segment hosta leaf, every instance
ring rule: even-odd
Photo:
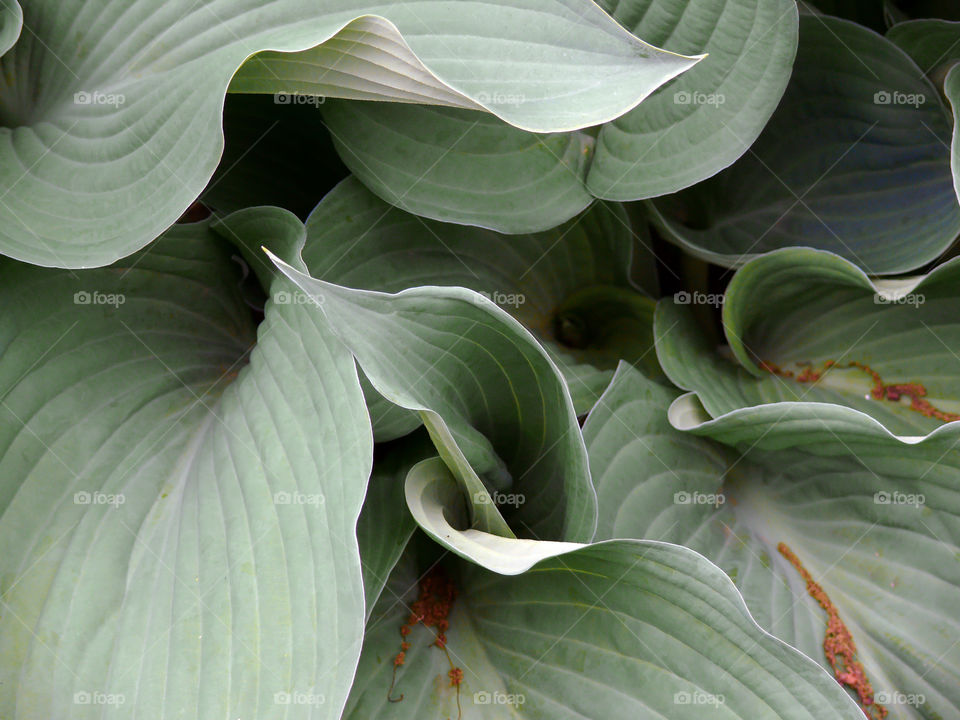
[[[958,198],[960,198],[960,123],[956,123],[956,116],[960,108],[960,75],[957,70],[957,65],[954,65],[947,74],[944,83],[944,92],[950,103],[955,117],[951,151],[951,167],[953,172],[954,184]]]
[[[512,234],[547,230],[577,215],[594,196],[630,200],[669,193],[705,179],[735,161],[755,139],[775,109],[788,80],[797,44],[797,13],[794,0],[696,0],[681,5],[667,0],[606,0],[602,4],[630,31],[650,34],[675,52],[708,54],[698,65],[656,92],[634,110],[596,130],[542,136],[531,134],[491,117],[463,110],[349,102],[326,103],[321,109],[344,162],[369,187],[386,200],[416,214],[440,220],[481,226]],[[498,96],[503,106],[525,106],[524,94],[514,91]]]
[[[482,229],[425,220],[389,206],[353,178],[344,181],[321,202],[307,221],[308,241],[302,258],[314,277],[347,286],[393,293],[421,285],[463,286],[481,292],[517,319],[539,339],[565,375],[578,415],[587,413],[608,383],[619,358],[640,364],[646,372],[659,373],[652,342],[653,302],[635,291],[629,278],[635,234],[621,205],[600,202],[572,221],[544,233],[508,236]],[[638,242],[650,243],[642,234]]]
[[[22,29],[23,16],[21,7],[16,0],[3,0],[0,4],[0,55],[3,55],[17,40]]]
[[[872,274],[891,274],[915,269],[935,259],[960,232],[960,213],[948,164],[950,119],[936,92],[913,61],[892,42],[852,22],[826,16],[803,15],[800,24],[800,48],[791,82],[777,111],[749,153],[731,167],[708,181],[675,195],[652,201],[649,209],[668,237],[699,257],[728,267],[741,265],[755,255],[784,246],[811,246],[836,252]]]
[[[572,541],[590,540],[595,529],[595,499],[579,429],[568,391],[559,373],[543,349],[519,323],[480,294],[463,288],[417,287],[394,294],[348,288],[310,277],[271,254],[274,263],[314,301],[318,311],[352,352],[369,381],[385,398],[402,407],[420,412],[442,457],[456,474],[471,505],[471,520],[501,535],[510,535],[477,477],[485,477],[488,492],[522,494],[527,501],[503,512],[515,532]]]
[[[278,101],[319,103],[316,97],[298,95],[304,62],[310,65],[311,90],[356,97],[357,83],[378,83],[386,95],[399,92],[418,102],[428,99],[421,90],[428,84],[472,107],[483,107],[514,124],[535,131],[568,130],[604,122],[632,108],[657,87],[695,64],[697,60],[661,51],[632,36],[590,0],[497,0],[466,5],[445,0],[398,0],[372,6],[337,0],[320,5],[309,0],[169,0],[159,8],[150,0],[117,3],[106,0],[35,0],[25,6],[24,24],[29,29],[0,62],[0,252],[35,264],[84,267],[103,265],[146,245],[190,205],[213,174],[222,150],[221,115],[224,95],[234,73],[252,54],[269,49],[266,59],[251,58],[236,83],[235,90],[279,92]],[[297,77],[257,80],[261,68],[279,64],[298,69]],[[503,105],[488,99],[520,94],[524,103]],[[4,28],[11,26],[15,5],[5,1]],[[13,33],[6,29],[4,43],[12,42]]]
[[[506,233],[526,233],[547,230],[580,213],[593,200],[582,182],[590,161],[594,137],[587,131],[541,135],[519,130],[490,115],[474,111],[446,108],[395,104],[330,101],[323,106],[322,113],[343,162],[368,187],[390,203],[415,214],[444,221],[486,227]]]
[[[602,127],[587,180],[588,189],[598,197],[622,200],[646,198],[672,193],[704,180],[736,161],[758,137],[779,103],[790,77],[798,42],[798,18],[795,0],[694,0],[685,4],[661,0],[603,0],[602,5],[627,28],[678,53],[687,48],[701,48],[709,57],[655,94],[640,107]]]
[[[514,126],[534,132],[574,130],[605,122],[629,111],[660,86],[695,65],[703,56],[689,57],[661,50],[630,34],[594,4],[578,0],[540,0],[536,3],[496,0],[468,5],[466,9],[442,0],[430,0],[427,4],[396,1],[372,8],[383,15],[359,17],[330,41],[298,53],[264,52],[242,65],[231,84],[231,92],[275,93],[374,100],[392,100],[486,110]]]
[[[960,413],[960,362],[953,350],[960,341],[958,281],[960,262],[951,260],[923,278],[872,283],[855,265],[829,253],[807,249],[783,249],[752,261],[736,273],[728,288],[723,309],[724,328],[732,357],[722,357],[704,342],[688,309],[665,300],[658,305],[655,327],[659,359],[667,375],[681,388],[695,390],[712,417],[748,406],[779,401],[810,401],[847,405],[881,422],[892,434],[925,435]]]
[[[416,527],[412,514],[403,510],[405,502],[404,481],[411,467],[425,458],[433,457],[436,451],[425,431],[403,441],[378,445],[375,460],[363,506],[357,524],[357,536],[362,564],[366,612],[368,619],[394,567],[403,553]]]
[[[706,712],[726,718],[862,718],[840,688],[811,660],[759,630],[727,576],[701,556],[679,546],[649,541],[615,541],[586,546],[484,537],[472,530],[457,531],[447,523],[458,499],[455,480],[437,464],[435,473],[408,475],[407,491],[418,503],[423,528],[448,538],[445,545],[489,545],[501,559],[523,557],[529,571],[504,576],[463,560],[446,560],[439,566],[410,554],[400,562],[390,582],[394,593],[384,596],[372,615],[346,718],[453,718],[481,718],[702,718]],[[387,700],[402,627],[418,594],[417,577],[433,564],[426,575],[453,584],[458,593],[449,609],[449,627],[445,632],[447,654],[432,645],[437,630],[416,626],[407,638],[411,645],[396,675],[392,703]],[[459,692],[448,682],[451,665],[463,671]]]
[[[113,267],[76,273],[30,267],[7,259],[0,268],[4,309],[0,346],[0,579],[0,715],[6,718],[85,718],[149,714],[167,717],[338,718],[352,679],[363,631],[363,590],[355,528],[371,466],[372,438],[352,356],[307,306],[269,303],[257,332],[237,287],[238,269],[226,244],[200,223],[176,226],[146,250]]]
[[[692,395],[682,396],[670,410],[676,426],[735,442],[742,454],[730,452],[715,442],[673,429],[664,415],[674,395],[624,365],[584,428],[600,502],[602,537],[650,537],[684,544],[712,559],[733,578],[760,625],[829,668],[823,649],[827,614],[809,593],[804,579],[783,551],[791,551],[827,595],[839,619],[849,629],[876,700],[886,707],[888,720],[955,717],[960,707],[960,626],[954,608],[960,582],[960,550],[956,542],[960,509],[960,458],[956,452],[957,426],[951,426],[916,444],[903,443],[863,414],[839,406],[809,403],[781,403],[740,410],[711,421]],[[671,462],[682,451],[685,463]],[[880,717],[875,707],[867,717]]]
[[[908,53],[938,89],[942,91],[954,115],[954,124],[951,154],[954,187],[960,199],[960,130],[956,121],[957,110],[960,105],[960,81],[954,69],[960,60],[960,23],[936,19],[907,21],[897,24],[888,31],[887,37]]]
[[[960,23],[932,19],[930,20],[914,20],[900,23],[889,29],[886,37],[910,55],[917,65],[932,81],[936,87],[941,88],[947,71],[960,57],[960,50],[957,46],[957,42],[960,37]]]
[[[274,252],[293,261],[298,259],[306,241],[306,231],[301,220],[288,211],[276,207],[268,208],[252,208],[235,212],[211,224],[213,230],[236,245],[251,268],[257,275],[263,288],[268,291],[277,270],[260,248],[265,241]],[[421,425],[422,421],[417,414],[399,407],[383,398],[362,374],[360,380],[370,414],[376,442],[383,442],[407,435]],[[301,293],[279,290],[278,302],[300,304],[311,303],[310,299]]]

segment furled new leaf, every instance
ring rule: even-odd
[[[798,720],[863,718],[856,707],[814,662],[759,629],[727,576],[700,555],[682,547],[653,541],[625,540],[586,545],[493,538],[474,531],[455,529],[466,517],[453,479],[441,464],[425,462],[407,477],[407,494],[421,526],[448,547],[469,556],[479,547],[478,559],[510,574],[500,574],[465,560],[408,554],[390,579],[392,594],[383,596],[369,623],[355,685],[347,709],[346,718],[449,719],[526,718],[532,720],[587,718],[686,720],[712,713],[731,720],[770,717]],[[441,650],[437,626],[415,625],[407,637],[400,634],[420,594],[438,587],[455,591],[453,602],[430,606],[447,614]],[[394,675],[394,663],[401,640],[411,643]],[[458,686],[449,681],[458,669],[463,677]]]
[[[948,421],[960,419],[960,361],[954,348],[960,346],[960,294],[960,261],[952,260],[922,278],[872,282],[855,265],[829,252],[792,248],[767,254],[746,264],[730,282],[723,306],[723,323],[730,352],[720,353],[706,343],[688,308],[664,299],[658,306],[655,324],[658,355],[665,372],[679,387],[695,391],[713,417],[741,408],[779,401],[823,402],[848,406],[879,421],[892,433],[908,436],[928,434]]]

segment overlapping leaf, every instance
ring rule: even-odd
[[[727,576],[700,555],[678,546],[648,541],[617,541],[588,545],[504,539],[454,527],[466,520],[455,482],[441,464],[426,462],[407,477],[407,496],[422,527],[453,551],[476,557],[508,576],[462,560],[441,564],[458,593],[450,609],[444,652],[433,646],[435,631],[418,626],[406,638],[411,645],[396,675],[391,703],[388,698],[400,634],[417,594],[417,578],[437,560],[412,552],[399,565],[390,581],[392,593],[381,598],[368,627],[356,682],[347,709],[347,718],[578,718],[702,718],[706,712],[729,718],[862,718],[837,685],[808,658],[758,629]],[[458,689],[449,683],[451,664],[464,673]]]
[[[949,167],[950,118],[935,89],[912,60],[892,42],[854,23],[826,16],[801,16],[800,47],[791,82],[777,111],[749,152],[730,168],[707,181],[675,195],[652,201],[649,208],[667,236],[695,255],[724,266],[738,266],[760,253],[787,246],[809,246],[830,250],[858,264],[870,274],[891,274],[913,270],[935,259],[960,233],[960,213]]]
[[[370,470],[373,441],[352,356],[308,307],[271,303],[257,331],[237,289],[238,273],[229,248],[202,223],[173,228],[156,243],[118,266],[76,273],[37,268],[6,260],[0,269],[4,312],[0,334],[0,583],[0,715],[6,718],[88,718],[142,711],[169,717],[339,718],[353,674],[364,628],[363,591],[355,528]]]
[[[755,140],[778,104],[789,77],[797,45],[797,9],[793,0],[695,0],[683,4],[665,0],[607,0],[601,3],[622,25],[641,36],[655,37],[666,48],[685,54],[708,53],[699,64],[650,96],[641,106],[597,130],[537,136],[471,111],[348,102],[327,103],[321,109],[345,163],[361,180],[383,198],[411,212],[438,220],[477,225],[511,233],[537,232],[563,223],[587,206],[593,196],[626,201],[666,194],[704,180],[735,161]],[[529,98],[515,89],[497,96],[502,105],[522,108]]]
[[[150,0],[117,3],[106,0],[36,0],[25,5],[24,32],[0,64],[0,253],[38,264],[71,267],[101,266],[144,246],[186,210],[212,175],[222,150],[221,115],[224,95],[234,73],[251,55],[267,49],[275,52],[248,61],[234,85],[237,91],[281,93],[277,102],[318,102],[317,97],[298,95],[300,76],[257,78],[264,67],[309,68],[310,89],[328,94],[401,97],[415,102],[438,101],[426,87],[452,102],[497,113],[507,121],[533,131],[568,130],[604,122],[632,108],[657,87],[692,66],[697,60],[661,51],[632,36],[589,0],[496,0],[468,5],[448,0],[400,1],[366,5],[340,0],[319,5],[311,0],[171,0],[159,6]],[[3,46],[13,42],[18,21],[16,2],[3,0]],[[525,103],[504,105],[489,101],[503,93],[521,93]]]
[[[955,189],[960,199],[960,131],[955,117],[960,103],[960,81],[954,69],[960,60],[960,22],[934,19],[903,22],[891,28],[886,36],[909,54],[945,97],[953,111],[954,119],[954,130],[951,154],[951,163]]]
[[[532,336],[513,318],[479,294],[462,288],[419,287],[392,294],[347,288],[310,277],[273,256],[279,268],[316,302],[325,319],[353,353],[371,384],[390,402],[420,412],[444,460],[456,473],[472,510],[472,521],[505,536],[510,534],[492,507],[487,492],[524,494],[528,501],[519,507],[502,509],[513,531],[545,538],[590,540],[596,523],[595,501],[582,440],[569,393],[555,365]]]
[[[712,420],[691,394],[677,399],[669,411],[674,425],[698,434],[719,438],[743,451],[741,456],[709,440],[673,429],[664,414],[675,395],[624,366],[584,427],[600,504],[600,537],[647,537],[682,543],[714,560],[734,580],[761,626],[828,666],[822,645],[826,629],[826,613],[810,595],[800,572],[779,549],[784,542],[825,592],[851,634],[875,695],[893,720],[955,716],[960,710],[960,648],[956,643],[960,627],[953,608],[960,586],[960,548],[956,545],[960,519],[960,459],[956,425],[944,428],[922,442],[907,444],[861,413],[834,404],[780,403],[739,410]]]
[[[909,436],[929,434],[960,411],[960,360],[955,349],[960,342],[958,279],[960,264],[954,259],[922,278],[872,283],[855,265],[830,253],[806,249],[784,249],[751,261],[737,273],[728,288],[723,309],[723,324],[730,350],[726,357],[707,345],[688,308],[666,300],[658,305],[655,327],[659,360],[668,376],[680,387],[695,391],[713,417],[741,408],[779,401],[814,401],[848,406],[879,421],[892,433]]]
[[[354,288],[311,277],[303,258],[325,258],[327,253],[312,219],[309,233],[291,213],[273,207],[237,213],[217,225],[218,231],[236,241],[268,284],[272,273],[254,248],[266,241],[272,260],[301,290],[281,299],[285,302],[310,305],[348,346],[375,391],[392,404],[419,413],[445,462],[454,470],[471,507],[472,521],[489,531],[506,536],[517,532],[556,539],[589,541],[595,528],[595,501],[579,427],[565,382],[546,352],[519,322],[482,295],[461,287],[418,286],[394,294]],[[513,532],[490,501],[490,492],[524,492],[529,502],[505,513]],[[363,241],[363,225],[359,225],[354,242]],[[352,227],[354,218],[346,213],[340,219]]]
[[[659,373],[652,342],[653,301],[636,292],[629,278],[635,240],[631,224],[621,206],[601,202],[577,218],[548,232],[529,235],[505,236],[491,231],[425,220],[390,207],[351,177],[330,193],[309,217],[303,259],[314,277],[347,286],[393,293],[421,285],[463,286],[478,291],[515,317],[541,341],[566,377],[578,416],[586,413],[607,385],[620,358],[639,364],[646,372]],[[639,243],[649,243],[649,238],[639,234]]]

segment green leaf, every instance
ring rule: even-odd
[[[527,233],[547,230],[573,217],[587,207],[593,199],[583,184],[594,142],[593,135],[584,131],[540,135],[517,129],[488,114],[468,110],[396,104],[331,101],[324,104],[322,114],[343,162],[364,184],[388,202],[414,214],[443,221],[485,227],[507,233]]]
[[[900,23],[890,28],[886,34],[887,38],[905,51],[931,80],[936,87],[942,88],[944,78],[947,71],[960,57],[960,50],[956,47],[960,34],[960,23],[932,19],[930,20],[914,20]]]
[[[499,0],[466,6],[446,0],[402,0],[371,6],[337,0],[320,5],[310,0],[278,0],[265,5],[259,0],[168,0],[159,11],[152,0],[115,3],[103,0],[35,0],[25,6],[24,25],[30,29],[0,61],[0,252],[35,264],[80,267],[105,265],[146,245],[189,207],[214,173],[222,150],[221,115],[224,95],[237,69],[244,65],[233,86],[236,91],[278,93],[277,102],[318,104],[322,98],[297,94],[301,89],[357,97],[357,83],[380,83],[379,90],[363,96],[399,95],[418,102],[430,100],[421,90],[428,85],[462,105],[483,108],[524,129],[539,131],[571,130],[604,122],[631,109],[658,87],[698,61],[656,49],[631,35],[590,0]],[[11,26],[15,6],[4,1],[4,28]],[[264,80],[261,73],[282,66],[283,71]],[[498,103],[503,96],[523,98],[521,103]],[[5,29],[4,45],[13,41],[13,32]]]
[[[363,591],[355,529],[371,467],[372,438],[352,356],[307,306],[269,304],[258,329],[240,296],[231,250],[202,223],[176,226],[144,251],[113,267],[76,273],[32,267],[6,259],[0,266],[3,315],[0,331],[0,567],[0,715],[6,718],[89,718],[146,708],[163,717],[339,718],[354,672],[364,626]]]
[[[441,563],[446,579],[459,591],[450,609],[446,642],[447,654],[432,645],[436,630],[417,625],[406,639],[412,644],[396,677],[392,697],[405,696],[399,703],[386,700],[403,626],[418,595],[417,578],[437,561],[410,554],[399,564],[390,582],[394,593],[382,597],[368,627],[355,684],[347,707],[347,718],[456,718],[459,704],[464,719],[477,718],[700,718],[712,711],[725,718],[863,718],[837,685],[813,661],[759,630],[727,576],[701,556],[679,546],[650,541],[615,541],[584,546],[486,537],[472,530],[458,531],[446,522],[458,497],[455,481],[442,466],[434,464],[435,473],[411,473],[407,481],[408,498],[424,529],[443,539],[446,546],[494,548],[485,556],[510,561],[506,576],[462,560]],[[464,679],[457,692],[447,680],[452,665],[462,669]],[[516,575],[521,566],[509,558],[520,559],[531,569]]]
[[[412,466],[436,453],[426,431],[398,442],[379,445],[364,502],[357,524],[357,536],[363,573],[366,615],[368,619],[394,567],[399,560],[416,528],[412,515],[405,510],[404,481]]]
[[[960,363],[953,349],[960,341],[958,279],[960,275],[960,261],[950,261],[923,278],[871,282],[855,265],[831,253],[806,249],[783,249],[749,262],[732,279],[723,303],[723,323],[730,351],[725,358],[703,340],[688,308],[665,299],[658,305],[655,324],[659,360],[668,376],[678,386],[696,392],[712,417],[750,406],[780,401],[804,401],[846,405],[877,420],[893,434],[925,436],[960,411]],[[688,302],[698,297],[687,295],[677,297]]]
[[[953,109],[955,117],[960,107],[960,76],[957,71],[957,66],[955,65],[947,74],[944,84],[944,91]],[[954,181],[954,185],[958,198],[960,198],[960,125],[955,118],[951,150],[951,165]]]
[[[960,104],[960,81],[954,71],[960,59],[960,22],[930,19],[904,22],[892,27],[886,36],[910,55],[938,89],[942,91],[953,112],[954,118],[951,151],[951,163],[955,191],[960,199],[960,132],[955,118]]]
[[[667,237],[698,257],[728,267],[738,266],[761,253],[787,246],[810,246],[835,252],[875,275],[899,273],[921,267],[941,254],[960,232],[960,213],[948,163],[950,120],[936,92],[915,63],[899,47],[868,29],[838,18],[804,15],[800,22],[800,46],[792,80],[777,111],[749,153],[724,172],[688,190],[649,202],[650,212]]]
[[[625,27],[678,53],[693,47],[709,55],[701,63],[653,95],[643,106],[606,124],[600,132],[586,187],[597,197],[621,200],[648,198],[675,192],[711,177],[738,159],[754,143],[780,102],[791,74],[798,43],[798,16],[795,0],[692,0],[683,4],[662,0],[603,0],[602,4]]]
[[[669,193],[708,178],[737,159],[754,141],[776,107],[787,83],[797,46],[797,12],[794,0],[697,0],[679,5],[669,0],[609,0],[601,4],[633,33],[648,33],[676,52],[708,53],[695,67],[651,95],[641,106],[600,128],[564,134],[535,135],[473,111],[349,102],[326,103],[322,110],[343,161],[368,187],[389,202],[413,213],[440,220],[486,227],[511,234],[544,231],[570,219],[586,207],[593,196],[629,201]],[[503,104],[523,107],[524,97],[514,92],[502,96]]]
[[[711,420],[692,394],[682,396],[669,409],[675,430],[665,416],[673,394],[624,365],[584,428],[600,505],[600,537],[653,537],[686,545],[716,562],[735,582],[760,625],[829,668],[823,648],[827,614],[811,596],[800,572],[778,548],[784,542],[824,591],[851,634],[877,702],[884,704],[891,720],[956,716],[960,707],[960,626],[954,608],[960,582],[960,548],[955,544],[960,508],[960,458],[956,450],[958,425],[949,425],[921,442],[905,443],[863,414],[841,406],[816,403],[779,403],[744,409]],[[738,453],[693,433],[719,438],[737,447]],[[681,452],[685,462],[673,462]]]
[[[393,404],[421,413],[442,456],[455,473],[471,505],[471,519],[502,535],[510,535],[477,476],[486,478],[486,490],[524,494],[529,501],[504,513],[514,532],[575,541],[591,539],[595,526],[595,499],[579,428],[568,392],[560,374],[538,343],[518,322],[480,294],[461,288],[417,287],[394,294],[347,288],[310,277],[271,254],[271,260],[315,302],[318,311],[353,354],[372,385]]]
[[[0,56],[7,52],[16,42],[21,32],[23,23],[23,15],[21,7],[16,0],[0,0]]]
[[[276,207],[241,210],[213,222],[210,228],[236,245],[248,264],[256,274],[264,290],[268,291],[277,272],[276,268],[262,252],[261,247],[265,242],[276,253],[297,263],[306,240],[306,231],[301,220],[288,211]],[[420,417],[415,413],[403,409],[388,401],[361,375],[360,380],[371,418],[375,440],[383,442],[407,435],[422,424]],[[276,298],[278,302],[302,304],[308,300],[304,295],[280,290]]]
[[[308,241],[302,258],[314,277],[346,286],[391,293],[422,285],[460,286],[479,291],[517,319],[536,336],[565,375],[578,415],[587,413],[608,383],[620,358],[641,365],[646,372],[659,374],[652,342],[653,301],[637,293],[628,276],[635,248],[634,231],[621,205],[601,202],[567,223],[544,233],[507,236],[487,230],[425,220],[389,206],[352,177],[339,185],[317,207],[307,222]],[[649,244],[649,237],[640,234],[637,242]],[[643,257],[640,262],[653,262],[651,257]]]

